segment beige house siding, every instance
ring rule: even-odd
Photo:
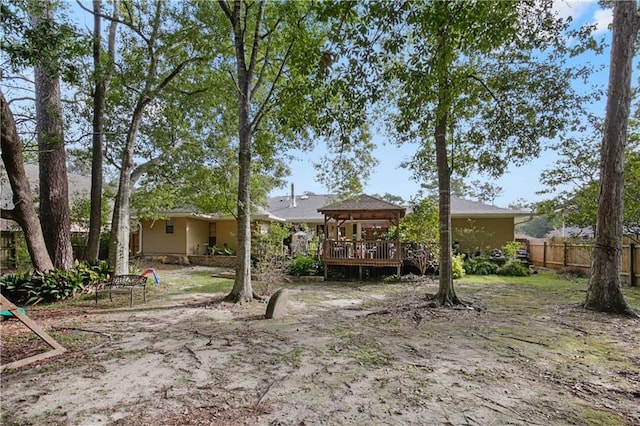
[[[466,238],[462,237],[458,230],[465,229],[473,229],[478,230],[477,244],[483,244],[482,249],[486,252],[494,248],[499,248],[505,245],[506,242],[514,241],[515,237],[514,217],[508,217],[506,218],[477,218],[473,219],[465,218],[452,218],[453,240],[459,239],[461,252],[468,252],[474,249],[468,245],[474,243],[469,241],[465,241]]]
[[[186,218],[182,217],[173,217],[174,233],[166,233],[166,220],[148,220],[142,221],[142,237],[143,241],[142,252],[143,255],[161,254],[183,254],[187,252]]]
[[[221,221],[217,222],[216,227],[216,245],[219,247],[226,247],[231,249],[235,251],[237,250],[237,224],[235,220],[231,220],[227,221]]]
[[[209,222],[201,219],[191,218],[187,218],[186,223],[186,231],[187,241],[186,239],[187,255],[196,254],[201,255],[206,253],[206,248],[208,243],[209,231]]]

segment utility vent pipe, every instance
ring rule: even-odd
[[[296,208],[296,202],[294,188],[294,183],[291,183],[291,198],[290,207],[292,208]]]

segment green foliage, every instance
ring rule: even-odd
[[[497,275],[512,276],[526,276],[530,275],[529,268],[520,262],[514,259],[509,259],[504,265],[499,267],[496,271]]]
[[[284,240],[291,235],[291,225],[286,223],[271,223],[266,233],[257,231],[253,233],[251,246],[252,248],[252,258],[260,260],[268,260],[274,257],[282,257],[284,253]]]
[[[23,231],[19,231],[14,233],[14,238],[13,243],[15,252],[15,256],[12,260],[15,266],[17,271],[25,273],[31,272],[33,270],[33,266],[30,255],[28,251]]]
[[[458,255],[452,256],[452,275],[453,279],[459,279],[465,276],[464,262],[465,256],[463,253]]]
[[[47,4],[41,1],[30,2],[20,1],[2,2],[0,15],[3,27],[3,36],[2,43],[3,57],[8,60],[4,63],[16,74],[21,74],[22,69],[37,66],[47,68],[48,72],[60,77],[65,81],[75,83],[82,72],[77,59],[91,52],[91,39],[86,34],[82,34],[69,20],[69,10],[65,2],[52,1],[52,16],[48,18],[46,8]],[[32,17],[38,17],[38,25],[33,25]]]
[[[501,249],[504,255],[507,259],[514,259],[518,251],[523,247],[522,243],[515,241],[511,241],[502,246]]]
[[[555,163],[553,168],[543,171],[539,180],[548,188],[542,194],[555,194],[554,198],[545,200],[537,205],[538,212],[558,221],[564,221],[565,225],[583,228],[595,228],[600,182],[599,178],[600,162],[600,147],[602,140],[602,129],[599,117],[589,117],[590,122],[587,136],[565,139],[555,147],[559,154],[559,158]],[[629,123],[629,138],[625,153],[624,224],[626,233],[640,235],[640,121],[632,119]]]
[[[496,263],[485,257],[475,257],[466,259],[464,263],[464,269],[466,274],[473,275],[488,275],[497,273],[498,266]]]
[[[205,244],[207,254],[212,255],[222,255],[229,256],[234,254],[233,250],[229,248],[224,247],[220,247],[216,245],[211,245]]]
[[[485,230],[485,227],[476,227],[474,219],[468,219],[466,227],[457,228],[453,230],[453,240],[461,243],[460,250],[463,252],[473,256],[478,255],[483,255],[488,248],[487,244],[487,240],[489,240],[493,234]]]
[[[526,222],[517,224],[516,227],[516,233],[529,235],[529,236],[537,238],[542,238],[548,234],[555,227],[553,221],[546,215],[540,215],[542,216],[537,216]]]
[[[55,270],[47,272],[20,273],[13,275],[8,275],[0,277],[0,289],[3,295],[14,303],[21,304],[33,304],[43,302],[48,303],[67,299],[83,291],[85,287],[106,280],[108,275],[107,264],[103,262],[92,264],[80,263],[76,262],[73,268],[67,271],[63,270]]]
[[[438,231],[439,227],[438,220],[439,219],[437,201],[431,197],[414,198],[410,201],[411,209],[411,213],[407,214],[400,225],[400,240],[421,243],[438,240]]]
[[[303,276],[312,275],[310,276],[321,275],[324,271],[324,266],[322,260],[315,259],[311,256],[302,254],[298,254],[296,257],[291,260],[288,267],[288,271],[290,275],[297,276]]]

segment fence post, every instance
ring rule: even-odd
[[[631,243],[630,244],[629,246],[630,250],[630,285],[631,287],[635,287],[637,283],[636,284],[636,279],[634,267],[635,261],[635,244]]]
[[[568,243],[564,242],[563,249],[563,267],[567,267],[568,261],[567,263],[568,255]]]
[[[546,262],[547,248],[547,243],[548,242],[544,241],[543,246],[543,267],[545,267],[547,266]]]

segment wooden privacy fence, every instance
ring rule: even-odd
[[[530,261],[533,265],[555,269],[561,269],[565,267],[573,267],[582,269],[589,274],[590,269],[592,245],[588,244],[561,243],[543,242],[533,242],[529,241],[529,253]],[[621,279],[623,283],[633,286],[639,285],[640,281],[640,247],[632,243],[627,244],[623,244],[622,258]]]

